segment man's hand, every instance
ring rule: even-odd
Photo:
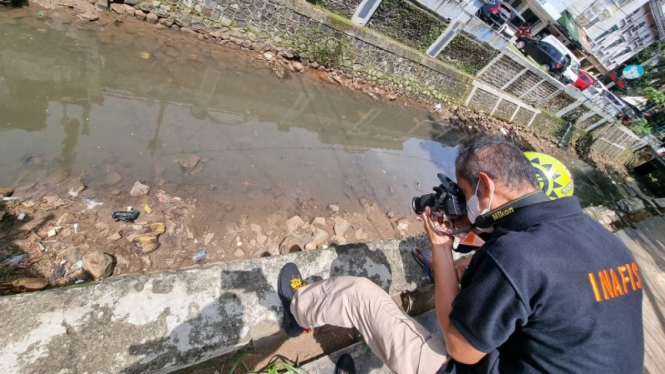
[[[431,214],[431,210],[428,206],[422,214],[422,218],[424,225],[424,227],[428,235],[430,241],[433,246],[441,246],[452,249],[453,244],[453,240],[452,236],[443,234],[439,233],[444,232],[448,227],[448,223],[442,221],[442,219],[438,217],[434,217],[434,220],[432,219]]]

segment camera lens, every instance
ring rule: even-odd
[[[415,213],[419,215],[423,213],[424,209],[423,205],[422,204],[422,197],[413,197],[412,202],[412,208]]]

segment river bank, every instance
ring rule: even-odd
[[[11,199],[1,202],[2,282],[28,277],[47,277],[51,286],[61,286],[121,274],[159,271],[344,244],[417,235],[423,232],[410,210],[411,197],[429,192],[436,183],[436,172],[452,173],[456,145],[473,134],[494,133],[508,136],[526,150],[534,150],[565,158],[571,153],[528,128],[510,124],[447,101],[433,101],[417,94],[348,73],[237,38],[211,37],[193,31],[173,30],[109,12],[100,12],[95,22],[81,20],[84,4],[57,10],[29,7],[2,11],[0,24],[7,37],[1,42],[4,97],[10,112],[6,123],[2,123],[2,194]],[[110,213],[131,207],[141,213],[134,223],[114,222]]]

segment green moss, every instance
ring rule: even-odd
[[[424,52],[441,34],[447,26],[447,22],[443,21],[427,11],[408,1],[402,0],[383,0],[381,4],[377,9],[367,25],[371,29],[377,30],[390,37],[419,51]]]
[[[485,43],[480,43],[465,34],[458,34],[437,58],[469,74],[474,75],[496,57],[500,53]]]

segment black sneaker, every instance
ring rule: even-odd
[[[335,374],[356,374],[355,366],[353,358],[348,354],[344,354],[337,360],[335,370]]]
[[[306,285],[302,278],[297,266],[293,263],[288,263],[283,266],[280,272],[278,280],[278,294],[284,308],[284,312],[282,326],[287,335],[291,337],[298,337],[305,329],[298,325],[290,309],[291,302],[297,289]]]

